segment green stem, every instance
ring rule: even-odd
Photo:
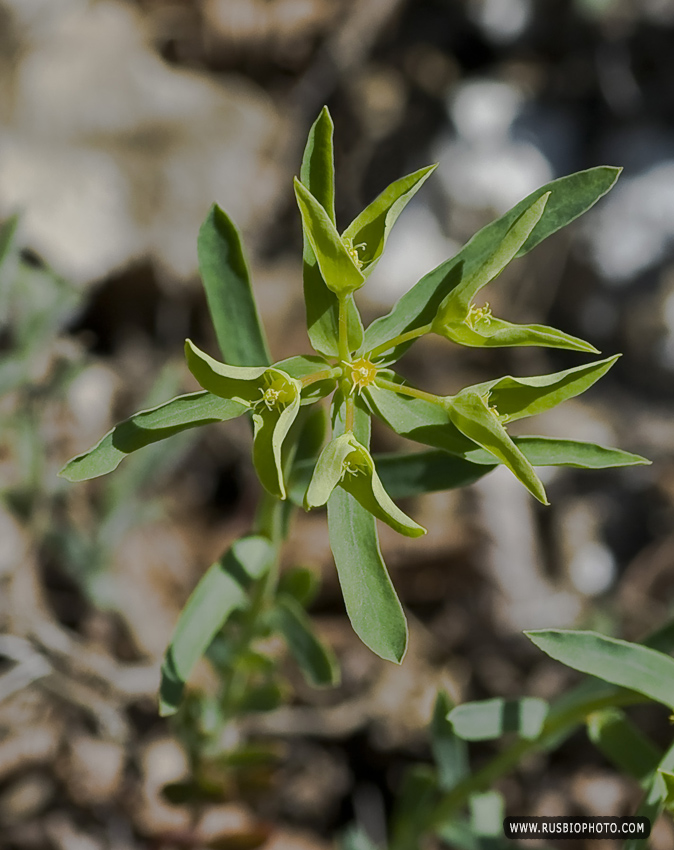
[[[348,305],[345,297],[339,297],[339,308],[338,347],[340,360],[344,363],[350,362],[350,355],[348,337]]]
[[[375,377],[375,385],[381,388],[390,390],[397,393],[430,402],[439,406],[444,407],[444,403],[443,398],[433,394],[404,385],[396,383],[380,377]]]
[[[350,393],[346,398],[345,427],[345,432],[353,432],[355,416],[355,399]]]
[[[303,387],[305,387],[317,382],[324,380],[328,380],[332,378],[338,378],[342,373],[342,369],[339,367],[335,367],[331,369],[324,370],[302,377],[300,381]]]
[[[603,709],[620,705],[628,705],[648,701],[642,695],[629,691],[616,691],[612,689],[599,696],[591,696],[585,701],[549,717],[544,725],[540,735],[534,740],[526,740],[520,739],[504,750],[480,770],[471,775],[461,782],[441,799],[430,818],[429,829],[438,828],[452,816],[473,794],[491,787],[495,781],[514,768],[527,755],[536,751],[543,751],[561,736],[571,732],[574,727],[584,722],[590,714]]]
[[[432,331],[432,322],[419,328],[408,331],[393,338],[378,346],[369,352],[366,356],[369,361],[384,353],[400,345],[415,339]]]

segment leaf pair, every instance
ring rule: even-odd
[[[349,351],[360,348],[363,334],[362,325],[352,300],[352,293],[361,287],[380,259],[392,227],[404,208],[435,168],[435,165],[424,168],[394,182],[359,214],[341,236],[336,227],[334,208],[334,175],[333,126],[328,110],[324,108],[311,129],[305,150],[299,180],[295,179],[295,192],[302,219],[305,241],[304,264],[304,291],[310,340],[315,349],[325,355],[338,355],[338,299],[346,299],[349,311]]]
[[[368,450],[358,442],[350,431],[333,440],[325,447],[318,460],[305,497],[305,506],[308,510],[326,504],[335,487],[339,486],[354,497],[367,511],[405,536],[416,537],[424,534],[425,530],[398,508],[386,492],[377,473],[374,462]]]
[[[506,465],[537,499],[547,505],[544,488],[533,468],[532,459],[540,465],[558,462],[585,465],[585,455],[588,463],[602,462],[596,451],[576,452],[573,446],[561,447],[562,457],[546,459],[546,449],[553,449],[544,441],[531,446],[534,455],[530,460],[516,441],[511,438],[504,427],[506,423],[543,412],[585,391],[609,370],[618,358],[614,356],[594,363],[546,375],[527,378],[503,377],[466,388],[455,395],[437,399],[437,403],[428,400],[406,396],[394,389],[394,383],[381,381],[382,386],[372,385],[364,390],[363,395],[370,410],[400,435],[476,462],[498,462]]]
[[[275,367],[248,367],[230,366],[215,360],[187,340],[185,346],[186,359],[190,370],[202,387],[215,395],[234,402],[251,411],[254,425],[254,437],[253,460],[259,479],[270,493],[282,499],[287,498],[282,467],[282,451],[283,443],[299,412],[302,387],[301,381],[292,377],[287,372]]]
[[[432,323],[432,331],[450,340],[467,346],[480,347],[526,346],[531,345],[570,349],[596,353],[597,349],[589,343],[564,333],[554,328],[540,325],[517,325],[492,316],[489,306],[477,307],[473,304],[473,299],[487,284],[500,274],[521,249],[542,217],[551,194],[549,190],[537,199],[516,218],[495,250],[479,265],[472,271],[465,274],[442,303]]]
[[[388,315],[376,319],[367,329],[363,342],[363,350],[368,352],[380,347],[396,337],[432,323],[445,299],[466,281],[472,281],[473,295],[496,275],[508,252],[500,253],[500,246],[506,238],[516,243],[538,212],[534,205],[545,196],[549,197],[528,235],[512,256],[523,256],[548,236],[565,226],[592,207],[614,184],[622,169],[602,166],[557,179],[538,189],[502,216],[478,231],[458,253],[427,274],[399,299]],[[540,334],[549,330],[530,325],[527,331],[537,341],[512,343],[516,333],[524,332],[524,327],[499,325],[500,320],[492,319],[494,336],[484,332],[487,328],[486,322],[478,323],[477,330],[464,323],[460,342],[470,345],[550,344]],[[402,355],[410,342],[394,345],[380,362],[393,363]],[[449,319],[456,319],[458,323],[451,333],[460,334],[457,329],[467,316],[450,312]],[[575,339],[564,335],[554,344]],[[576,340],[577,344],[560,347],[576,347],[589,344]],[[474,330],[477,336],[470,336],[469,330]],[[580,349],[592,352],[592,346]],[[474,313],[473,321],[480,317]]]

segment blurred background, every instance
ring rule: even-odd
[[[439,686],[457,700],[526,694],[552,698],[576,679],[522,637],[523,628],[578,626],[635,640],[670,615],[674,576],[674,4],[671,0],[91,0],[0,0],[0,221],[13,241],[0,266],[0,846],[13,850],[117,850],[205,846],[321,850],[354,817],[379,841],[405,766],[430,759],[426,727]],[[301,294],[301,234],[292,189],[307,131],[325,102],[336,121],[337,215],[343,228],[389,181],[433,161],[440,167],[402,216],[359,304],[368,321],[384,311],[423,274],[451,255],[479,228],[549,179],[603,163],[625,167],[618,185],[593,211],[516,263],[487,294],[497,316],[553,324],[623,358],[599,386],[527,428],[531,432],[594,441],[645,454],[654,465],[606,472],[543,469],[552,507],[537,506],[513,477],[497,471],[466,490],[429,495],[408,506],[430,534],[413,543],[382,527],[382,546],[411,621],[411,648],[402,669],[380,662],[361,645],[345,619],[322,514],[297,516],[283,563],[310,565],[324,580],[311,613],[343,662],[343,683],[335,692],[311,692],[287,666],[295,696],[286,707],[251,718],[248,732],[274,739],[281,756],[262,794],[239,789],[198,811],[166,802],[160,789],[190,771],[183,738],[155,712],[158,666],[181,606],[207,565],[250,524],[259,489],[248,460],[248,429],[238,420],[146,448],[107,479],[73,486],[55,476],[67,458],[92,446],[115,420],[196,387],[181,360],[185,335],[217,354],[197,273],[196,234],[213,200],[242,228],[274,359],[309,350]],[[510,814],[625,814],[640,797],[636,785],[617,775],[579,732],[549,759],[533,759],[500,785]],[[536,374],[577,364],[576,354],[532,349],[480,352],[424,338],[400,362],[401,373],[428,390],[444,394],[500,374]],[[663,746],[672,735],[664,709],[642,707],[634,717]],[[655,850],[674,848],[674,828],[664,819],[653,832]],[[377,429],[374,448],[393,451],[402,441]],[[206,666],[195,675],[195,688],[208,692],[213,680]],[[479,744],[476,765],[494,750]]]

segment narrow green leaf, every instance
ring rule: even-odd
[[[455,734],[452,724],[446,717],[454,706],[445,691],[439,691],[435,702],[431,726],[431,747],[438,770],[439,787],[445,792],[450,791],[469,774],[468,750],[465,742]]]
[[[468,437],[481,445],[507,466],[532,495],[545,505],[549,504],[543,485],[528,460],[512,440],[501,423],[498,416],[493,410],[482,395],[469,389],[461,391],[457,396],[447,400],[448,413],[454,424]]]
[[[324,209],[331,221],[335,223],[335,215],[334,162],[333,141],[334,125],[328,109],[325,105],[310,130],[304,152],[300,174],[300,180]]]
[[[246,607],[248,603],[246,589],[252,580],[259,579],[270,566],[274,557],[274,548],[267,538],[253,536],[239,540],[215,563],[208,569],[195,588],[182,611],[170,642],[162,668],[162,679],[160,689],[160,715],[165,716],[175,713],[181,700],[185,684],[195,664],[204,653],[212,640],[234,610]]]
[[[288,698],[288,688],[284,683],[276,681],[269,681],[250,687],[243,693],[238,705],[238,710],[240,714],[252,712],[260,713],[273,711],[280,707]]]
[[[288,392],[292,392],[291,400],[281,409],[275,408],[269,409],[261,404],[253,414],[254,431],[253,444],[253,462],[259,478],[265,488],[273,495],[281,499],[286,499],[286,491],[283,473],[283,459],[282,454],[283,444],[298,414],[300,407],[300,388],[299,383],[290,378],[287,382]]]
[[[541,187],[524,199],[503,216],[479,231],[457,254],[426,275],[401,298],[388,315],[375,320],[367,329],[363,345],[365,350],[369,351],[402,333],[422,326],[432,321],[442,300],[466,277],[470,275],[495,251],[512,224],[531,204],[546,193],[551,192],[545,211],[516,256],[522,256],[549,235],[560,229],[591,208],[614,184],[622,169],[607,167],[599,167],[560,178]],[[391,363],[400,356],[407,346],[401,346],[386,359]]]
[[[373,456],[382,484],[392,498],[399,499],[419,495],[423,493],[453,489],[466,486],[474,482],[493,469],[496,459],[491,455],[491,464],[477,464],[443,451],[426,451],[407,454],[382,454]]]
[[[219,346],[225,361],[234,366],[268,365],[271,361],[264,331],[259,317],[250,282],[249,274],[238,230],[224,211],[214,204],[199,232],[198,243],[199,266]]]
[[[640,693],[656,701],[674,708],[674,659],[663,653],[642,645],[604,636],[590,631],[571,631],[550,629],[524,632],[533,643],[553,658],[575,669]]]
[[[468,314],[471,302],[479,291],[502,272],[515,256],[543,215],[550,193],[548,192],[538,198],[516,218],[492,253],[470,273],[464,273],[460,284],[455,287],[442,304],[434,321],[433,329],[439,333],[445,323],[462,322]]]
[[[93,448],[69,461],[59,474],[72,482],[90,479],[113,471],[128,454],[153,443],[167,438],[188,429],[220,421],[224,421],[240,416],[247,408],[236,402],[205,392],[198,392],[177,397],[152,409],[140,412],[114,427]]]
[[[666,795],[664,801],[665,808],[671,812],[674,808],[674,773],[661,769],[658,770],[664,782],[666,790]]]
[[[435,773],[428,765],[417,764],[406,770],[394,811],[392,821],[390,846],[396,850],[418,850],[424,835],[429,831],[435,807],[439,798],[439,793]]]
[[[489,405],[495,407],[505,423],[541,413],[554,407],[564,401],[580,394],[588,389],[605,374],[621,356],[615,355],[603,360],[562,371],[545,375],[526,378],[508,376],[469,387],[468,391],[482,395],[488,395]]]
[[[404,613],[381,555],[375,518],[346,491],[339,487],[332,492],[328,504],[328,520],[329,538],[348,615],[354,629],[361,639],[374,653],[387,660],[401,663],[407,647],[407,624]],[[366,412],[357,405],[354,427],[355,437],[365,446],[369,445],[370,420]],[[334,417],[336,435],[344,431],[344,406],[337,396],[335,403],[337,407]]]
[[[196,346],[191,340],[187,339],[185,343],[185,354],[188,367],[193,375],[202,387],[210,392],[221,397],[234,400],[242,404],[249,405],[260,398],[260,384],[259,380],[268,370],[267,366],[246,367],[227,365],[216,360],[208,355]]]
[[[637,816],[647,817],[652,826],[662,811],[668,796],[668,789],[663,774],[674,772],[674,744],[672,744],[663,757],[659,764],[659,769],[653,773],[650,780],[647,784],[645,794],[636,812]],[[624,850],[640,850],[647,847],[647,840],[635,838],[626,841],[623,846]]]
[[[305,508],[309,510],[326,504],[331,494],[341,481],[344,473],[344,464],[347,458],[354,450],[351,440],[351,435],[343,434],[326,445],[318,459],[306,493],[305,502]]]
[[[503,823],[505,812],[505,804],[502,794],[496,791],[487,791],[487,792],[472,794],[469,799],[471,828],[476,835],[489,838],[501,836],[503,831]]]
[[[557,438],[533,436],[516,436],[511,439],[533,466],[565,466],[589,469],[600,469],[625,466],[650,464],[650,461],[638,455],[614,448],[608,448],[592,443]],[[493,464],[495,457],[481,448],[464,452],[463,457],[476,464]]]
[[[332,650],[320,641],[314,632],[310,619],[294,597],[282,594],[277,597],[276,604],[272,617],[272,622],[283,635],[292,654],[309,684],[315,687],[326,687],[338,685],[340,679],[339,664]]]
[[[295,192],[302,219],[303,229],[314,253],[323,278],[328,288],[338,295],[345,295],[359,289],[363,284],[365,279],[363,274],[352,257],[327,213],[311,193],[299,180],[295,179]]]
[[[622,710],[615,707],[592,713],[587,720],[587,732],[591,741],[620,771],[640,781],[646,780],[656,768],[662,758],[662,754],[650,739],[646,736],[630,721]]]
[[[315,598],[318,592],[320,585],[320,578],[315,570],[305,567],[294,567],[283,572],[279,580],[278,591],[279,595],[284,594],[293,597],[302,607],[307,608]]]
[[[382,558],[377,536],[375,518],[349,494],[341,488],[337,488],[332,494],[328,502],[328,521],[330,545],[336,564],[347,612],[355,632],[374,653],[387,660],[401,663],[407,647],[407,626],[402,607],[394,589]]]
[[[437,166],[435,163],[397,180],[391,184],[370,204],[352,222],[342,235],[358,252],[363,271],[366,276],[374,269],[385,248],[386,242],[393,226],[402,211]]]
[[[535,346],[598,353],[597,349],[589,343],[581,339],[565,333],[555,328],[537,324],[517,325],[495,317],[480,308],[461,322],[434,326],[435,332],[449,340],[470,347],[496,347]]]
[[[457,706],[449,712],[448,717],[456,734],[462,739],[470,741],[492,740],[510,732],[516,733],[524,739],[533,740],[539,736],[548,713],[548,704],[543,700],[531,697],[509,700],[498,698],[466,703]]]
[[[451,420],[447,411],[440,405],[424,400],[401,395],[389,389],[372,384],[363,391],[361,397],[372,414],[376,416],[399,435],[415,441],[459,455],[479,448],[477,444],[462,433]]]
[[[318,352],[327,356],[339,356],[338,345],[338,300],[335,294],[328,289],[323,279],[310,243],[304,234],[303,267],[304,295],[306,308],[308,334],[312,345]],[[326,212],[331,221],[335,224],[334,196],[333,124],[328,110],[324,107],[310,131],[303,157],[300,175],[300,180]],[[362,343],[363,329],[361,320],[352,297],[347,301],[350,351],[356,351]]]

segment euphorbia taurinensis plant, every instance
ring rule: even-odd
[[[112,471],[129,452],[188,428],[248,415],[253,425],[253,463],[265,492],[252,534],[236,542],[206,573],[182,613],[164,663],[160,708],[167,714],[176,710],[189,672],[231,615],[240,618],[245,647],[256,636],[280,630],[310,681],[320,686],[335,683],[339,672],[334,657],[312,632],[297,588],[305,579],[278,580],[279,548],[287,528],[289,502],[313,509],[326,504],[330,542],[351,624],[364,643],[383,658],[401,663],[407,646],[407,621],[379,550],[376,519],[409,537],[421,536],[426,531],[395,504],[394,498],[466,485],[503,463],[539,502],[548,503],[536,466],[553,465],[597,468],[645,463],[642,457],[590,443],[536,436],[509,436],[508,423],[543,412],[587,390],[615,363],[617,355],[537,377],[498,377],[443,397],[410,385],[391,368],[414,341],[430,332],[468,347],[541,346],[598,354],[593,345],[549,326],[515,324],[491,314],[490,306],[475,301],[508,264],[586,211],[614,185],[620,169],[597,167],[553,181],[531,194],[500,218],[483,228],[456,254],[414,284],[388,313],[364,330],[355,297],[382,256],[390,231],[403,209],[434,171],[430,165],[392,183],[340,234],[334,210],[333,122],[325,108],[311,128],[295,190],[304,236],[304,291],[309,339],[316,353],[273,362],[256,308],[238,232],[225,213],[214,205],[201,229],[198,243],[200,268],[224,363],[215,359],[187,339],[185,349],[188,367],[203,389],[139,413],[112,429],[94,448],[70,461],[62,473],[73,482]],[[373,415],[402,436],[430,447],[425,452],[379,456],[370,454],[370,426]],[[329,437],[325,443],[324,400],[330,397]]]

